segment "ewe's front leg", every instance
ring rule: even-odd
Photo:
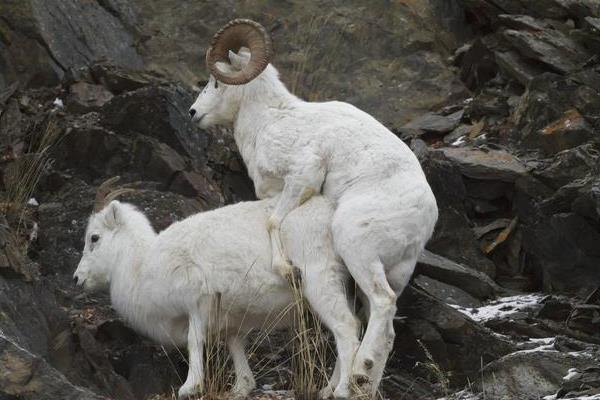
[[[203,384],[204,379],[203,364],[203,349],[205,337],[205,327],[201,320],[200,315],[196,314],[189,317],[188,336],[188,346],[189,366],[187,378],[185,382],[178,391],[178,399],[182,400],[195,395],[201,395],[204,389]]]
[[[238,336],[233,336],[228,339],[228,348],[232,358],[236,376],[235,383],[231,391],[232,397],[237,399],[247,397],[252,390],[256,387],[255,381],[247,360],[244,347],[244,340]]]

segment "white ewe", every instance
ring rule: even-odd
[[[206,57],[207,65],[212,75],[190,110],[190,115],[203,129],[219,125],[232,129],[235,140],[255,186],[257,198],[269,198],[281,193],[276,206],[269,219],[274,266],[286,273],[290,271],[279,239],[279,228],[286,215],[314,194],[321,193],[335,204],[332,226],[334,247],[368,300],[370,315],[367,328],[353,367],[354,379],[358,382],[371,381],[373,394],[380,380],[394,337],[392,321],[396,310],[396,299],[410,279],[418,257],[432,233],[438,216],[436,201],[417,159],[406,145],[373,117],[349,104],[337,101],[320,103],[306,102],[291,94],[279,79],[277,70],[270,64],[271,46],[269,36],[259,23],[247,20],[233,20],[215,35]]]
[[[244,352],[243,337],[252,329],[270,326],[288,326],[292,318],[282,318],[282,313],[289,309],[294,299],[287,281],[272,269],[270,239],[265,227],[274,202],[270,200],[242,203],[195,215],[174,224],[157,235],[144,215],[133,206],[115,201],[105,204],[123,189],[108,193],[109,180],[98,191],[96,205],[87,226],[83,256],[74,274],[74,281],[89,291],[109,287],[112,305],[131,327],[154,340],[167,345],[187,345],[189,352],[189,373],[179,392],[180,399],[203,391],[203,345],[208,333],[222,332],[227,338],[227,344],[235,367],[236,379],[232,392],[235,397],[244,397],[254,388],[255,383]],[[359,345],[358,335],[359,325],[350,308],[345,289],[349,275],[333,251],[329,231],[332,209],[327,199],[316,197],[288,215],[281,228],[284,247],[290,258],[301,270],[305,296],[322,321],[334,334],[338,352],[338,363],[330,386],[324,389],[325,395],[335,388],[336,396],[344,398],[349,396],[349,380],[353,357]],[[217,300],[223,313],[215,317]]]

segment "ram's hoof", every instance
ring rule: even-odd
[[[370,398],[372,391],[372,383],[371,379],[368,375],[360,374],[355,374],[352,376],[351,385],[352,397],[359,399],[366,399]]]

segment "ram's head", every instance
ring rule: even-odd
[[[230,127],[238,111],[241,92],[240,87],[252,81],[268,67],[272,54],[272,45],[270,37],[264,27],[256,22],[246,19],[235,19],[228,23],[216,33],[206,54],[206,65],[211,74],[208,82],[189,111],[192,120],[198,123],[200,127],[207,128],[217,125]]]

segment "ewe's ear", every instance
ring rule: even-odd
[[[123,211],[120,202],[114,199],[106,208],[105,217],[105,225],[111,229],[115,229],[123,224],[124,220],[123,219]]]
[[[230,50],[229,53],[229,57],[231,65],[236,69],[239,70],[243,69],[248,63],[250,58],[250,54],[248,50],[242,47],[237,54]]]

